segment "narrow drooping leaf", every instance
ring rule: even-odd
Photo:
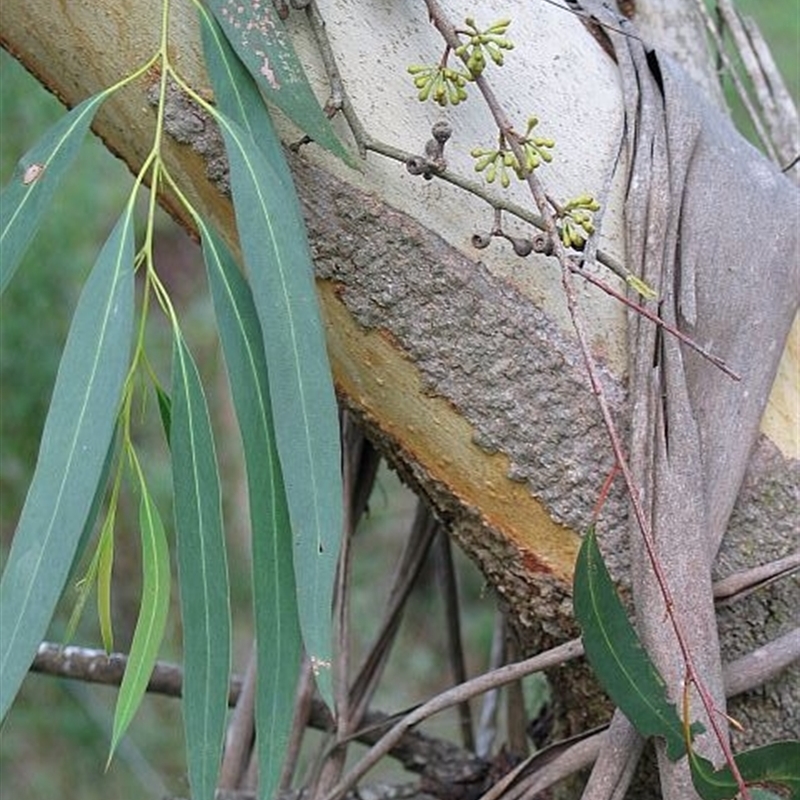
[[[85,575],[78,583],[78,596],[64,635],[64,641],[69,642],[73,638],[89,596],[96,588],[96,603],[102,642],[107,654],[113,651],[113,632],[111,616],[111,583],[114,547],[114,526],[116,510],[116,497],[110,503],[108,512],[103,524],[93,556]]]
[[[160,386],[156,385],[155,387],[157,398],[159,413],[163,428],[168,442],[170,441],[171,421],[171,399],[167,392]]]
[[[229,42],[269,101],[273,103],[306,134],[319,144],[353,166],[354,161],[337,137],[327,117],[316,98],[284,24],[272,3],[236,3],[229,0],[209,0],[208,4]]]
[[[109,755],[109,761],[139,707],[155,664],[165,628],[169,608],[171,577],[169,552],[165,530],[156,506],[147,489],[146,484],[142,481],[139,521],[142,550],[143,582],[141,604],[123,679],[117,699]]]
[[[254,80],[237,56],[214,18],[205,8],[200,8],[200,18],[203,47],[206,65],[220,112],[239,125],[262,150],[270,164],[279,175],[285,185],[292,187],[293,181],[281,143],[262,97]]]
[[[75,580],[80,561],[84,554],[94,532],[96,523],[106,496],[108,481],[115,458],[117,443],[116,430],[108,448],[101,475],[84,528],[81,535],[70,570],[70,578]]]
[[[755,748],[735,755],[734,759],[741,775],[746,784],[764,784],[775,787],[779,786],[791,793],[792,800],[800,800],[800,740],[786,740]],[[728,765],[716,771],[711,762],[691,751],[689,758],[694,787],[703,800],[725,800],[738,796],[739,788]]]
[[[64,642],[70,642],[74,637],[88,599],[97,585],[100,561],[105,545],[102,533],[89,567],[85,576],[81,578],[76,587],[78,595],[64,633]],[[101,629],[102,627],[102,616],[101,618]],[[107,653],[111,650],[107,648]],[[100,608],[100,602],[97,607]]]
[[[300,619],[306,651],[318,670],[317,680],[324,697],[330,700],[331,599],[342,524],[342,499],[338,413],[315,289],[310,251],[298,203],[285,195],[286,189],[261,151],[239,126],[222,116],[219,120],[228,155],[238,232],[262,331],[269,375],[272,412],[294,539],[294,560]]]
[[[68,575],[95,498],[111,442],[128,363],[133,324],[134,299],[132,206],[128,206],[107,240],[86,283],[75,312],[61,360],[43,433],[37,464],[0,583],[0,720],[4,717],[44,635]]]
[[[97,580],[97,611],[102,643],[107,653],[112,652],[114,643],[111,603],[111,597],[114,551],[114,528],[115,510],[109,514],[98,545]]]
[[[250,290],[237,268],[228,249],[215,233],[201,224],[203,251],[234,403],[242,437],[247,471],[252,541],[252,566],[258,673],[256,692],[256,743],[259,759],[259,796],[265,800],[274,796],[286,750],[294,711],[294,697],[301,651],[301,642],[293,566],[291,528],[273,430],[266,366],[261,330]]]
[[[219,770],[226,717],[231,643],[229,590],[226,553],[223,531],[218,470],[207,406],[197,369],[180,331],[176,328],[173,352],[172,385],[171,448],[183,639],[184,676],[183,711],[191,794],[195,800],[213,800]]]
[[[96,521],[106,495],[107,484],[116,449],[116,436],[114,436],[109,446],[101,475],[90,510],[73,559],[73,564],[70,570],[68,581],[76,581],[76,573],[81,559],[94,530]],[[73,638],[87,601],[95,586],[99,561],[99,544],[85,575],[77,581],[76,587],[78,595],[64,634],[64,643],[70,642]]]
[[[102,92],[85,100],[53,125],[31,149],[20,160],[10,181],[0,193],[0,293],[2,293],[16,270],[24,253],[38,228],[61,180],[74,160],[96,111],[109,93]]]
[[[634,725],[642,736],[662,736],[666,741],[667,755],[674,762],[686,752],[682,722],[673,703],[668,702],[665,683],[643,648],[619,598],[603,561],[593,525],[584,537],[575,568],[573,599],[575,614],[582,629],[582,636],[586,654],[600,682],[611,698]]]

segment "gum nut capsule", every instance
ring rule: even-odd
[[[484,249],[489,246],[491,239],[491,233],[483,232],[472,234],[471,241],[472,246],[477,249]]]
[[[533,244],[529,239],[525,238],[508,237],[509,240],[516,255],[523,257],[528,256],[533,250]]]
[[[533,236],[531,240],[532,247],[534,252],[548,255],[552,255],[553,251],[553,242],[549,235],[542,233],[540,233]]]
[[[431,132],[434,139],[438,142],[442,144],[448,140],[452,135],[452,128],[448,121],[441,120],[435,123],[432,127]]]
[[[412,156],[406,160],[406,168],[409,173],[413,175],[418,175],[425,174],[427,167],[426,160],[419,156]]]

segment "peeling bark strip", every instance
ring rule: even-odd
[[[710,345],[743,376],[740,387],[706,366],[674,340],[634,317],[629,320],[632,406],[631,462],[651,530],[647,534],[631,522],[632,575],[638,624],[649,653],[665,679],[672,699],[678,701],[687,671],[704,686],[716,709],[707,714],[693,691],[692,718],[700,718],[708,732],[697,739],[698,750],[717,763],[730,755],[727,743],[722,666],[710,573],[740,485],[778,365],[779,355],[797,309],[798,231],[786,231],[775,209],[796,205],[798,194],[787,178],[742,140],[728,120],[712,109],[676,64],[636,39],[611,32],[622,78],[630,174],[626,211],[626,236],[631,269],[660,293],[659,310],[664,320],[683,329],[704,345]],[[657,747],[664,798],[695,797],[686,762],[671,763]],[[669,610],[642,539],[651,540],[672,597]],[[684,641],[664,621],[665,612],[675,615]],[[605,751],[595,769],[601,771],[616,757]],[[600,8],[601,18],[625,24]]]

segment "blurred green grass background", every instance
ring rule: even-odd
[[[0,303],[0,540],[6,553],[31,474],[60,353],[80,288],[131,187],[131,179],[126,167],[107,152],[99,141],[90,137],[60,191],[55,206]],[[188,794],[183,771],[182,730],[178,702],[164,698],[148,697],[117,757],[104,772],[115,690],[31,675],[0,733],[0,798],[48,798],[69,795],[87,800],[161,796],[167,791]],[[166,220],[159,221],[159,245],[206,378],[213,387],[212,400],[224,473],[240,478],[238,436],[234,430],[202,272],[194,246]],[[374,586],[391,573],[415,501],[392,474],[382,472],[354,567],[359,588],[352,605],[363,647],[374,622],[371,609],[383,607]],[[447,683],[441,651],[441,611],[438,596],[412,604],[411,615],[418,622],[405,625],[398,646],[406,661],[392,668],[378,701],[388,710],[406,707]],[[6,183],[19,156],[64,112],[60,104],[4,52],[0,54],[0,183]],[[800,94],[800,4],[791,0],[738,0],[739,8],[757,18],[796,101]],[[231,570],[237,628],[236,668],[242,669],[249,645],[248,555],[244,523],[238,514],[243,497],[235,491],[226,494],[228,523],[232,534]],[[115,576],[115,608],[119,648],[125,649],[135,622],[139,586],[138,531],[122,524]],[[484,595],[481,575],[459,555],[458,564],[465,608],[464,621],[476,671],[484,667],[493,621],[493,600]],[[139,434],[152,471],[162,515],[169,519],[169,476],[158,421],[149,413]],[[168,377],[168,337],[157,319],[152,325],[150,350],[163,377]],[[77,641],[94,646],[100,644],[89,607]],[[177,658],[179,634],[174,622],[163,656]],[[453,731],[452,718],[435,721],[434,730]],[[58,637],[69,610],[68,603],[51,632]]]

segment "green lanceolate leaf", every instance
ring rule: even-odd
[[[331,599],[342,524],[342,498],[338,414],[315,289],[309,244],[296,198],[285,195],[287,190],[260,150],[237,124],[221,116],[218,121],[226,143],[238,232],[262,331],[269,374],[271,404],[294,541],[294,561],[301,627],[307,654],[317,668],[320,691],[330,700]]]
[[[773,743],[737,754],[734,758],[740,773],[746,784],[765,784],[769,786],[779,786],[789,790],[793,800],[800,800],[800,741],[788,740]],[[691,751],[689,757],[693,783],[698,794],[705,800],[725,800],[738,796],[739,788],[728,765],[717,771],[711,762]]]
[[[194,800],[211,800],[214,796],[220,762],[226,719],[231,643],[229,587],[222,521],[218,471],[208,411],[198,372],[180,331],[176,328],[173,352],[171,421],[170,430],[183,638],[184,677],[183,708],[191,793]]]
[[[123,679],[117,699],[109,756],[109,763],[119,742],[126,731],[141,702],[155,664],[165,628],[169,608],[171,576],[169,551],[165,531],[158,511],[142,479],[139,521],[142,550],[143,583],[140,609]]]
[[[252,539],[252,563],[258,673],[256,692],[256,743],[259,760],[259,796],[264,799],[273,797],[280,775],[292,722],[301,646],[292,552],[291,528],[274,435],[262,334],[251,292],[224,243],[201,222],[203,249],[221,342],[242,437],[247,471]]]
[[[81,559],[94,529],[97,518],[105,497],[109,474],[116,450],[116,435],[111,441],[92,505],[77,547],[70,572],[69,581],[75,580],[75,576]],[[99,542],[85,575],[76,582],[77,597],[62,640],[69,642],[73,639],[87,601],[94,588],[97,579],[100,556],[100,545]],[[113,513],[115,504],[113,500],[109,504],[109,514]],[[98,540],[102,542],[107,522],[103,524],[103,530]]]
[[[586,654],[600,682],[613,700],[643,736],[662,736],[666,741],[668,757],[674,762],[686,752],[683,727],[675,706],[667,700],[665,683],[643,648],[618,597],[602,558],[593,525],[584,538],[576,564],[573,590],[575,615],[582,629],[582,636]]]
[[[97,109],[107,96],[107,92],[102,92],[82,102],[50,128],[34,147],[20,159],[11,180],[0,193],[0,293],[2,293],[16,270],[24,253],[38,228],[61,180],[76,156]]]
[[[114,432],[118,408],[128,365],[134,306],[132,205],[128,206],[107,240],[86,283],[74,315],[56,379],[33,479],[24,505],[0,586],[0,720],[4,717],[44,635],[69,572],[103,474],[104,464]]]
[[[171,400],[169,395],[160,385],[156,385],[155,388],[157,398],[159,413],[163,428],[168,442],[170,441],[171,423]]]
[[[116,429],[108,448],[101,475],[85,526],[80,538],[70,570],[70,578],[75,579],[78,567],[94,532],[96,523],[105,499],[108,481],[115,458],[117,442]]]
[[[292,187],[293,181],[281,144],[261,95],[255,82],[235,53],[212,15],[205,8],[200,9],[202,39],[206,65],[220,112],[239,125],[262,150],[270,164],[287,186]]]
[[[114,644],[113,627],[111,605],[111,594],[114,556],[114,514],[110,514],[107,521],[108,525],[104,527],[98,547],[97,592],[97,612],[102,642],[106,652],[112,652]]]
[[[268,100],[273,103],[306,134],[319,144],[353,166],[354,161],[335,134],[327,117],[318,102],[284,25],[272,3],[238,4],[223,0],[209,0],[208,4],[229,42]]]

